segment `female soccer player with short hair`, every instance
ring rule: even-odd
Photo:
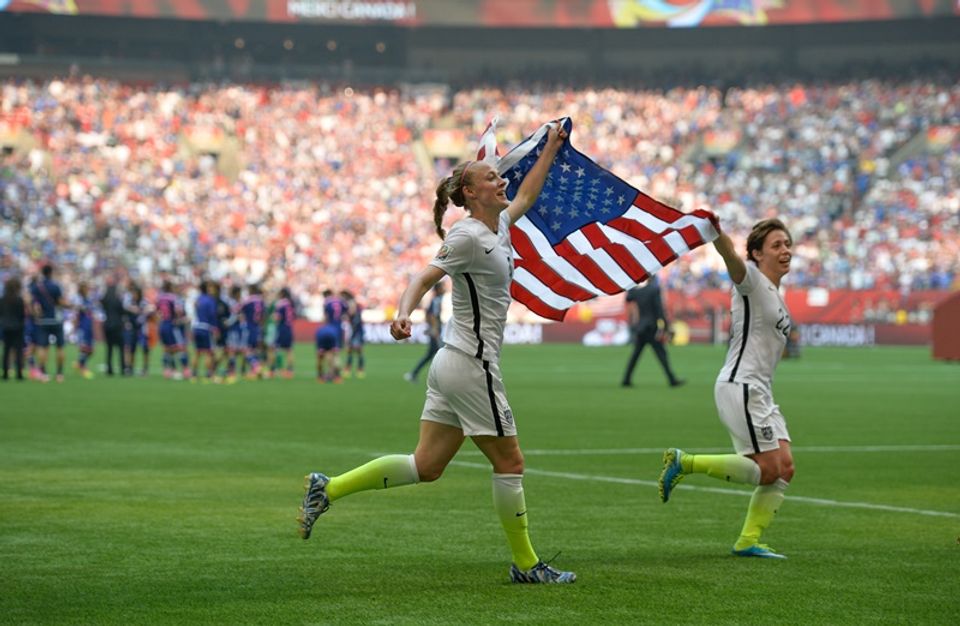
[[[659,484],[661,501],[667,502],[674,487],[686,474],[699,473],[733,482],[756,485],[741,533],[733,548],[733,555],[769,558],[786,558],[758,541],[763,531],[771,522],[784,498],[784,494],[794,474],[794,466],[785,419],[773,398],[772,383],[774,372],[783,352],[791,327],[791,317],[779,290],[781,279],[788,273],[792,256],[792,237],[779,219],[768,219],[755,224],[746,241],[747,263],[737,254],[730,238],[720,229],[719,220],[713,219],[719,235],[713,244],[723,259],[733,284],[731,339],[725,362],[715,383],[715,399],[720,417],[729,431],[736,454],[716,455],[691,454],[676,448],[665,450]]]
[[[529,540],[522,479],[524,463],[498,364],[510,295],[513,261],[509,228],[536,202],[550,166],[567,135],[562,129],[551,128],[542,154],[521,184],[512,202],[506,198],[507,183],[489,163],[471,161],[460,165],[438,186],[434,212],[437,233],[445,240],[434,260],[414,277],[402,296],[390,332],[397,341],[411,336],[410,315],[426,292],[448,274],[453,282],[453,316],[445,329],[445,346],[435,357],[428,376],[427,396],[421,417],[419,442],[413,455],[388,455],[331,479],[320,473],[309,474],[300,519],[302,538],[309,538],[314,522],[335,500],[359,491],[438,480],[468,435],[493,465],[493,501],[514,557],[509,576],[514,583],[573,583],[576,574],[557,570],[540,561]],[[441,223],[449,201],[465,208],[469,215],[454,225],[446,236]]]

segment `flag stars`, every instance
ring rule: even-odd
[[[551,224],[551,229],[555,231],[559,231],[561,227],[561,226],[560,222],[556,222],[556,221]]]
[[[571,208],[568,214],[570,218],[575,218],[579,217],[580,213],[574,206],[573,208]]]
[[[572,168],[572,166],[568,163],[563,162],[565,163],[560,163],[560,166],[564,173],[569,173]]]
[[[592,212],[596,209],[596,204],[591,200],[587,201],[586,205],[587,209],[588,209]]]
[[[546,206],[541,205],[538,209],[538,213],[542,216],[545,217],[548,215],[549,211]]]
[[[619,204],[623,204],[625,201],[625,196],[621,194],[621,195],[618,196],[617,203]]]
[[[578,167],[575,171],[575,172],[578,177],[578,178],[582,178],[585,174],[585,169],[582,167]]]
[[[614,193],[614,189],[612,187],[608,187],[604,189],[604,194],[608,196],[612,195]]]

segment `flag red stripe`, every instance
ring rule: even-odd
[[[557,294],[575,301],[584,301],[594,298],[595,294],[567,280],[543,260],[524,231],[512,226],[511,231],[511,239],[514,247],[522,258],[515,259],[515,266],[525,269],[532,274],[545,285]]]
[[[643,243],[647,243],[649,241],[660,237],[659,235],[642,224],[634,220],[621,217],[609,221],[606,225],[625,233]]]
[[[688,246],[688,247],[692,249],[703,244],[704,242],[698,229],[694,225],[690,225],[681,229],[678,231]]]
[[[609,295],[614,295],[623,291],[621,287],[611,280],[591,258],[576,251],[570,242],[565,239],[553,247],[555,251],[574,266],[596,287]]]
[[[668,223],[672,223],[685,215],[683,213],[658,201],[642,192],[638,192],[638,196],[634,199],[633,204],[661,220]]]
[[[597,224],[593,223],[585,226],[581,230],[592,245],[605,251],[611,256],[631,279],[638,282],[647,278],[648,273],[624,245],[613,242],[605,235]]]
[[[677,255],[663,239],[662,237],[669,233],[669,231],[662,234],[655,233],[648,228],[633,220],[622,218],[618,218],[610,221],[607,225],[627,234],[640,241],[656,257],[660,264],[664,266],[676,259]]]
[[[536,314],[547,319],[558,321],[562,321],[566,313],[566,310],[561,310],[551,307],[536,297],[526,289],[514,281],[511,283],[510,292],[513,299],[524,305],[530,310]]]
[[[568,281],[545,262],[540,259],[517,259],[514,267],[525,269],[553,292],[559,295],[575,301],[585,301],[597,297],[594,293],[586,290]]]

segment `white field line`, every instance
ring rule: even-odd
[[[960,444],[908,444],[904,445],[837,446],[795,446],[790,449],[795,453],[863,453],[886,452],[931,452],[960,451]],[[642,448],[550,449],[523,449],[524,456],[608,456],[642,454],[659,454],[665,451],[664,447],[646,447]],[[731,447],[722,448],[688,448],[691,453],[731,453]],[[459,454],[465,456],[483,456],[479,450],[462,450]]]
[[[960,514],[949,512],[920,509],[862,502],[842,501],[791,495],[785,498],[791,502],[799,502],[824,506],[852,508],[907,513],[929,516],[956,518],[960,518]],[[657,481],[574,473],[542,470],[526,468],[524,473],[528,474],[575,480],[658,487]],[[753,491],[688,485],[678,485],[676,489],[697,491],[749,497]],[[490,464],[459,461],[453,461],[451,465],[480,469],[490,470]]]

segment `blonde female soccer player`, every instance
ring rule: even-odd
[[[756,485],[741,533],[733,548],[733,555],[768,558],[786,558],[760,542],[761,535],[771,522],[784,498],[784,494],[795,472],[786,421],[772,395],[772,379],[791,329],[791,316],[779,291],[781,280],[790,270],[792,237],[779,219],[768,219],[755,224],[748,237],[746,248],[748,264],[737,254],[729,237],[722,232],[716,218],[713,223],[720,234],[714,243],[733,281],[731,339],[725,362],[715,384],[715,399],[720,417],[730,433],[736,454],[716,455],[691,454],[676,448],[665,450],[659,484],[661,501],[667,502],[676,484],[687,474],[701,473],[730,482]]]
[[[508,304],[513,262],[509,227],[535,203],[550,166],[567,134],[563,130],[551,129],[542,153],[522,183],[512,202],[506,198],[507,183],[489,163],[472,161],[458,165],[437,187],[434,215],[437,232],[444,241],[435,259],[414,277],[400,298],[397,317],[391,325],[391,335],[399,341],[411,335],[410,315],[427,291],[448,274],[453,282],[453,315],[445,330],[445,346],[436,355],[429,371],[426,401],[421,416],[419,441],[412,455],[387,455],[340,475],[329,477],[317,472],[309,475],[300,518],[301,537],[308,539],[317,518],[335,501],[358,491],[395,487],[438,479],[468,436],[489,460],[493,469],[493,500],[512,553],[511,580],[516,583],[572,583],[577,578],[573,572],[559,571],[541,562],[528,539],[528,516],[522,484],[524,461],[498,365]],[[445,236],[441,222],[449,200],[466,209],[468,216],[455,224]]]

